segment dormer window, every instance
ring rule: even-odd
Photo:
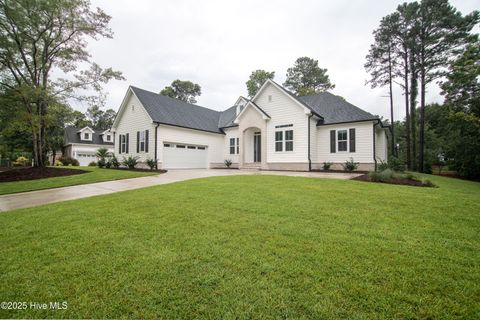
[[[111,136],[110,135],[106,135],[106,141],[111,141]]]
[[[84,133],[84,140],[90,140],[90,134],[88,133]]]

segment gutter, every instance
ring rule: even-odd
[[[311,125],[310,121],[313,116],[313,113],[310,113],[309,117],[308,115],[308,162],[309,164],[308,171],[311,171],[312,169],[311,152]]]
[[[157,134],[158,128],[160,124],[158,123],[156,123],[155,130],[155,145],[154,150],[155,166],[156,170],[158,170],[158,166],[157,151],[157,145],[158,147],[157,138]]]

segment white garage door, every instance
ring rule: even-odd
[[[162,168],[167,169],[176,169],[203,168],[207,168],[207,156],[208,152],[206,146],[201,146],[177,143],[164,143],[163,152],[163,159]]]
[[[79,165],[82,166],[88,166],[89,163],[93,161],[97,161],[96,155],[92,153],[79,152],[76,154],[76,158],[79,162]]]

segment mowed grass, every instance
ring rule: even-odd
[[[441,177],[429,177],[440,188],[423,188],[349,181],[273,176],[232,176],[201,179],[4,213],[0,215],[0,269],[0,300],[36,302],[67,301],[67,310],[0,310],[0,318],[129,318],[294,319],[478,319],[480,315],[480,184]]]
[[[99,182],[132,178],[153,175],[158,173],[135,171],[108,169],[102,169],[95,167],[74,167],[70,166],[63,168],[84,170],[89,172],[83,174],[59,177],[41,179],[10,182],[0,182],[0,195],[30,191],[54,188],[77,185]]]

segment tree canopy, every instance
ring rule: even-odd
[[[66,103],[67,99],[77,99],[93,101],[102,96],[96,94],[102,90],[102,84],[112,79],[123,79],[120,72],[115,71],[110,68],[104,69],[90,60],[90,55],[87,49],[87,38],[97,39],[101,37],[112,38],[112,31],[107,27],[111,17],[98,8],[92,10],[89,0],[18,0],[14,1],[0,0],[0,86],[15,91],[17,100],[29,116],[23,120],[30,130],[35,166],[45,166],[49,107],[55,103]],[[97,93],[89,96],[82,95],[82,91],[92,89]],[[71,76],[54,78],[54,70],[58,74]],[[87,69],[78,70],[80,64]]]
[[[270,72],[263,70],[258,69],[252,72],[250,76],[248,81],[246,83],[248,94],[250,98],[254,97],[255,95],[264,83],[269,79],[273,80],[275,75],[274,71]]]
[[[166,96],[184,101],[190,103],[194,104],[197,102],[196,98],[201,95],[201,87],[200,85],[187,80],[182,80],[176,79],[178,80],[173,81],[170,86],[166,86],[163,90],[160,91],[160,94]]]
[[[334,88],[336,86],[331,83],[328,75],[327,74],[327,69],[320,68],[317,60],[307,57],[300,57],[295,62],[293,67],[287,69],[287,78],[283,85],[298,95],[306,95],[329,90]]]

